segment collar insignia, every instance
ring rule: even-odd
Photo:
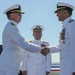
[[[11,22],[11,25],[15,26],[15,24]]]
[[[72,19],[68,21],[70,22],[69,23],[73,22],[75,20]]]

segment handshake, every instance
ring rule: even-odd
[[[50,48],[47,48],[45,44],[41,44],[41,54],[45,55],[45,56],[50,52]]]

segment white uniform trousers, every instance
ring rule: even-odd
[[[0,75],[18,75],[18,73],[16,72],[12,72],[8,71],[0,70]]]
[[[60,75],[72,75],[72,66],[71,62],[63,61],[62,60],[64,59],[60,60]]]

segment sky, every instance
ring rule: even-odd
[[[48,41],[52,47],[52,45],[55,45],[59,44],[59,34],[62,28],[62,23],[58,21],[58,18],[54,12],[56,9],[57,3],[59,2],[63,2],[68,3],[74,6],[75,6],[75,0],[1,0],[0,3],[0,44],[2,44],[2,33],[6,24],[8,21],[7,17],[6,16],[4,13],[5,10],[11,6],[16,4],[20,4],[22,9],[23,12],[24,10],[25,14],[22,15],[22,19],[18,26],[19,30],[20,30],[22,35],[25,39],[26,40],[32,40],[34,39],[32,33],[31,28],[33,27],[31,26],[37,25],[41,25],[45,28],[44,29],[42,37],[42,40]],[[53,57],[55,57],[53,60],[55,63],[56,61],[59,62],[59,54],[54,54]],[[72,18],[75,19],[75,9],[73,12]]]

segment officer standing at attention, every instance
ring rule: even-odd
[[[50,47],[50,51],[54,52],[52,51],[56,52],[54,51],[60,51],[60,75],[75,75],[75,20],[71,19],[71,17],[73,9],[75,9],[75,7],[69,4],[61,2],[58,2],[57,6],[57,10],[54,12],[57,14],[59,21],[61,21],[63,25],[63,28],[60,34],[59,46],[55,47]]]
[[[48,75],[50,73],[51,69],[51,54],[50,53],[45,56],[40,53],[33,53],[26,51],[25,50],[23,56],[23,60],[22,67],[23,75]],[[49,46],[49,43],[45,41],[43,41],[41,40],[42,34],[42,30],[43,32],[44,27],[40,25],[36,25],[32,27],[33,34],[34,38],[34,40],[29,41],[33,43],[34,43],[34,44],[42,46],[47,46],[45,47]]]
[[[25,41],[25,40],[21,35],[18,28],[17,27],[18,23],[21,21],[22,15],[20,15],[25,13],[21,11],[21,6],[18,4],[15,5],[7,9],[4,13],[6,14],[9,21],[6,25],[3,32],[2,39],[3,37],[2,43],[3,41],[3,50],[0,57],[0,75],[18,75],[20,64],[22,58],[23,50],[26,50],[32,52],[38,52],[39,54],[39,52],[45,55],[48,53],[49,53],[49,49],[45,47],[41,47],[37,45],[32,44]]]

